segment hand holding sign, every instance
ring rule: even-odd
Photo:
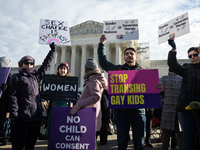
[[[105,44],[106,40],[106,39],[105,35],[102,35],[100,39],[100,43],[103,44]]]
[[[49,46],[50,46],[51,50],[55,52],[55,45],[53,41]]]
[[[2,83],[2,85],[0,87],[1,90],[4,91],[6,90],[8,86],[7,85],[6,83]]]
[[[161,91],[159,92],[163,92],[164,90],[164,86],[161,84],[156,84],[156,86],[155,87]]]
[[[174,38],[172,38],[168,40],[168,44],[175,50],[176,49],[176,45],[174,41]]]
[[[73,115],[77,113],[77,112],[80,108],[81,107],[77,104],[74,106],[73,107],[70,112],[72,116]]]

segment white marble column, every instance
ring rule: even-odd
[[[128,41],[127,44],[127,48],[132,47],[132,41]]]
[[[56,72],[55,71],[55,67],[56,63],[55,60],[56,54],[55,52],[55,56],[53,60],[52,61],[50,68],[50,74],[55,74]]]
[[[71,65],[70,69],[71,67],[70,72],[73,77],[74,75],[75,77],[75,61],[76,49],[76,45],[72,45],[71,48],[72,52],[71,57]]]
[[[93,48],[94,52],[93,50],[93,57],[97,62],[99,65],[98,60],[97,52],[98,46],[98,45],[93,45],[94,50]]]
[[[61,62],[61,51],[59,51],[61,50],[57,51],[57,55],[56,66],[58,66]]]
[[[66,47],[65,46],[61,46],[61,62],[65,62],[66,60],[65,61],[66,53]]]
[[[120,52],[121,50],[120,43],[116,43],[116,65],[121,64],[121,56]]]
[[[81,82],[80,87],[83,88],[84,81],[83,77],[84,77],[85,68],[86,58],[86,45],[81,45],[82,47],[82,52],[81,65],[81,75],[80,84]]]

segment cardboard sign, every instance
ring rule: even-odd
[[[177,37],[176,38],[190,32],[189,23],[188,13],[186,13],[184,14],[179,16],[163,24],[158,27],[158,34],[159,44],[166,42],[169,39],[173,37]]]
[[[151,70],[137,70],[117,71],[109,71],[108,74],[108,80],[109,86],[108,90],[109,98],[109,108],[112,109],[128,109],[149,108],[159,108],[161,107],[160,94],[160,90],[154,87],[159,83],[158,71],[157,69],[153,69]]]
[[[65,101],[75,101],[77,100],[78,84],[78,77],[74,77],[60,76],[51,75],[47,75],[43,77],[41,89],[41,98],[47,100]]]
[[[48,44],[53,42],[57,45],[71,45],[70,35],[69,31],[68,22],[66,21],[61,21],[45,19],[40,19],[39,36],[39,44]]]
[[[130,19],[128,20],[114,20],[104,21],[104,27],[103,34],[105,34],[107,38],[107,40],[128,40],[139,39],[139,32],[138,23],[138,19]]]
[[[1,71],[0,76],[0,85],[1,87],[2,83],[6,83],[7,79],[8,76],[10,71],[10,67],[6,68],[0,68],[0,73]],[[0,88],[0,98],[2,94],[2,91]]]
[[[78,111],[76,115],[71,115],[70,112],[71,108],[69,107],[52,107],[51,121],[50,136],[50,141],[49,150],[58,150],[62,149],[69,150],[81,150],[79,149],[86,150],[93,150],[95,149],[96,133],[96,109],[94,108],[83,108],[79,110]]]

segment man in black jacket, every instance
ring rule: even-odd
[[[186,111],[185,108],[190,102],[195,101],[199,101],[200,103],[200,68],[199,57],[198,59],[199,54],[198,49],[194,47],[191,47],[188,51],[188,56],[191,62],[192,63],[186,64],[185,63],[182,67],[177,61],[176,54],[176,45],[174,41],[174,39],[169,39],[168,42],[172,47],[172,50],[169,51],[168,58],[168,64],[169,66],[175,73],[183,78],[180,93],[178,98],[178,102],[176,108],[177,111],[181,112],[182,118],[183,132],[183,136],[184,150],[195,150],[197,146],[197,143],[200,143],[200,119],[195,117],[192,113],[192,111]],[[198,137],[198,141],[196,143],[196,141],[197,136]]]

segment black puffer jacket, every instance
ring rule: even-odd
[[[22,71],[19,73],[13,75],[10,82],[9,99],[10,104],[9,105],[10,116],[11,120],[18,120],[22,122],[39,121],[42,117],[42,110],[40,104],[39,92],[39,88],[38,79],[40,80],[46,73],[49,68],[52,61],[54,57],[55,52],[51,50],[48,54],[44,60],[43,64],[41,66],[38,70],[37,72],[36,69],[33,73],[29,74],[26,73]]]
[[[185,111],[185,107],[192,101],[199,101],[200,103],[200,63],[196,64],[191,64],[193,63],[188,64],[184,64],[182,67],[180,64],[178,64],[176,57],[176,52],[172,51],[169,51],[168,58],[168,64],[171,69],[178,75],[179,75],[183,78],[182,82],[181,89],[178,99],[178,102],[176,108],[177,111],[181,112]],[[189,112],[191,111],[186,111]]]

